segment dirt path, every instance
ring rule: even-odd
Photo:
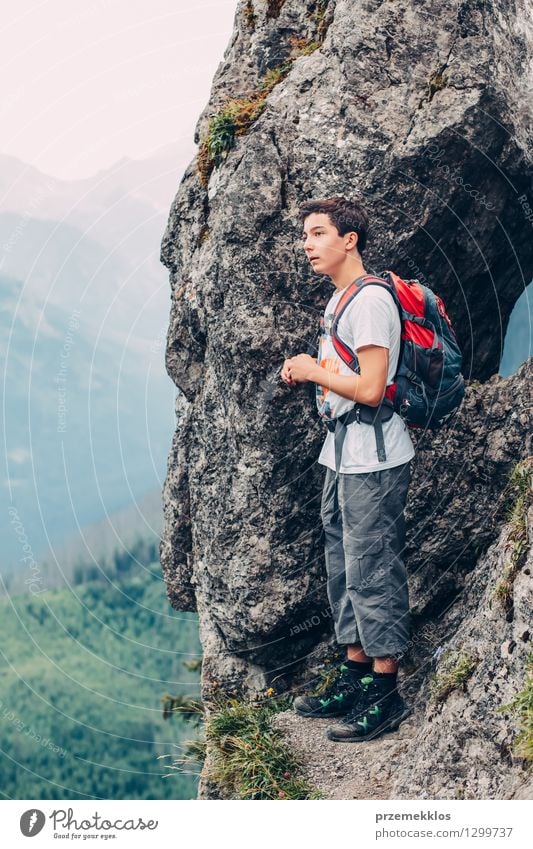
[[[325,735],[326,728],[336,720],[302,718],[289,710],[274,716],[273,725],[282,731],[292,751],[301,762],[308,778],[323,794],[325,798],[338,800],[359,799],[393,799],[392,787],[396,773],[413,732],[414,716],[403,722],[397,732],[386,734],[374,741],[363,743],[338,743],[329,741]]]

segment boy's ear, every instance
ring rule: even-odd
[[[358,239],[358,234],[354,232],[351,232],[346,235],[348,236],[350,241],[353,241],[353,244],[350,249],[353,249],[353,247],[357,247]]]

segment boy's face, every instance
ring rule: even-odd
[[[303,248],[314,270],[320,274],[331,275],[344,264],[348,252],[353,255],[357,236],[353,233],[340,236],[334,224],[326,213],[312,213],[304,219]]]

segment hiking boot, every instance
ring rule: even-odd
[[[299,696],[295,698],[293,705],[295,712],[300,715],[314,718],[342,716],[356,706],[364,690],[364,681],[373,679],[348,668],[344,663],[339,666],[339,675],[324,691],[314,696]]]
[[[358,702],[350,712],[342,718],[338,724],[328,727],[326,734],[329,740],[340,742],[357,742],[375,739],[384,733],[396,730],[402,722],[412,713],[396,689],[390,691],[387,683],[384,679],[372,677],[370,681],[366,686]]]

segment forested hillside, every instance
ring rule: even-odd
[[[96,572],[80,563],[71,587],[17,595],[0,601],[0,632],[2,667],[2,685],[0,695],[0,745],[3,753],[1,791],[4,798],[117,798],[193,798],[196,794],[196,777],[181,774],[166,767],[182,753],[178,746],[196,733],[194,727],[178,716],[163,720],[161,701],[165,694],[198,696],[200,674],[186,667],[201,656],[195,615],[175,612],[168,604],[158,564],[146,565],[118,555],[113,570],[95,580]]]

